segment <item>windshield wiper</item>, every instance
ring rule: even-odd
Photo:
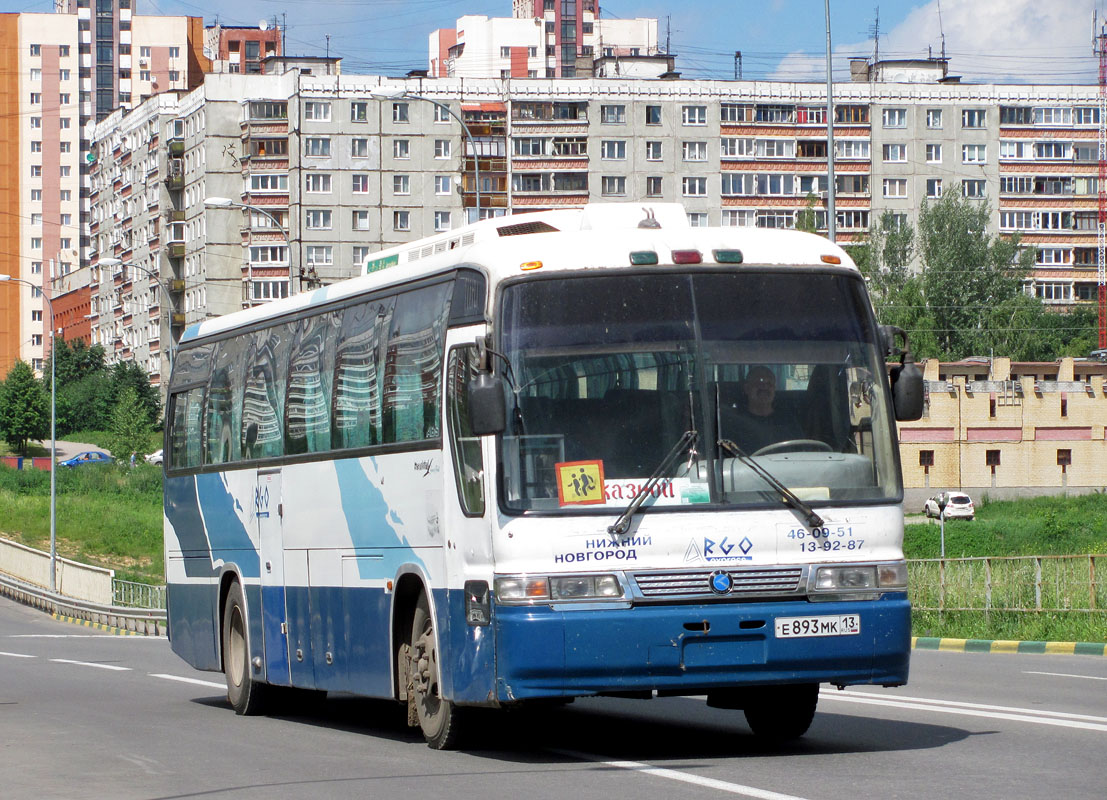
[[[647,481],[641,485],[627,507],[614,524],[608,527],[608,532],[617,543],[619,537],[629,529],[631,519],[652,491],[665,477],[670,467],[682,453],[686,451],[689,445],[693,445],[699,433],[695,430],[688,430],[679,439]]]
[[[718,445],[731,453],[760,477],[777,490],[785,504],[800,512],[809,528],[823,527],[824,521],[811,507],[797,496],[773,475],[742,450],[730,439],[718,439]]]

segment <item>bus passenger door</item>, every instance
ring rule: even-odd
[[[261,585],[264,650],[267,681],[279,685],[290,685],[290,669],[288,653],[282,513],[281,470],[259,470],[257,478],[255,505],[260,543]]]

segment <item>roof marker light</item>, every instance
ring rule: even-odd
[[[539,269],[543,267],[543,261],[531,261],[520,264],[520,270],[527,271]]]
[[[842,263],[841,257],[834,255],[829,255],[825,254],[821,256],[821,261],[825,263],[830,264],[838,265]]]
[[[630,254],[630,263],[633,265],[654,265],[658,264],[658,257],[656,252],[652,251],[632,251]]]
[[[702,263],[702,254],[697,250],[673,250],[671,254],[672,258],[674,264],[697,264]]]
[[[733,249],[718,249],[713,251],[713,257],[717,263],[728,263],[739,264],[743,262],[743,255],[741,250]]]

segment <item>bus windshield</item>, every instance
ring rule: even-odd
[[[767,472],[809,506],[898,501],[898,465],[882,353],[862,282],[855,272],[747,268],[725,272],[622,274],[587,273],[518,282],[503,288],[499,345],[508,362],[508,427],[501,439],[501,504],[508,513],[581,511],[622,508],[664,464],[663,479],[653,487],[643,510],[692,505],[781,507],[780,491],[762,473]],[[695,432],[677,458],[665,458],[689,430]]]

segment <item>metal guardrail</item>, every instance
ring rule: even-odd
[[[112,582],[113,604],[119,607],[166,610],[166,587],[122,580],[114,578]]]
[[[1107,613],[1107,554],[1081,555],[987,557],[908,560],[909,594],[914,609],[929,611],[1063,612]]]
[[[0,596],[6,596],[26,605],[59,615],[70,617],[136,634],[158,636],[167,635],[166,611],[162,609],[148,608],[127,608],[114,605],[104,605],[79,600],[52,592],[39,586],[27,583],[4,573],[0,573]]]

